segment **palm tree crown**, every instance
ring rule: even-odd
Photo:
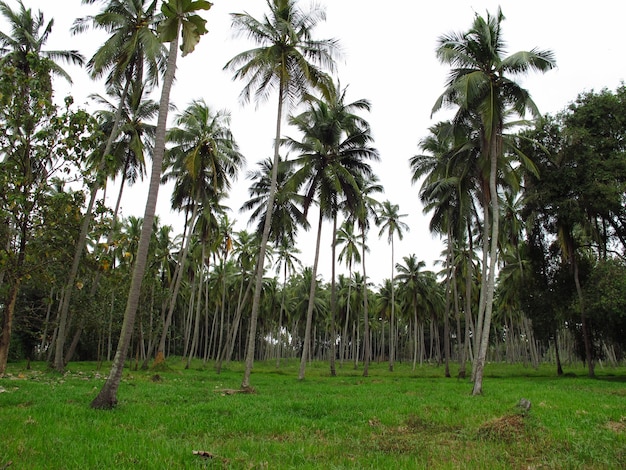
[[[55,62],[59,60],[76,65],[83,65],[84,57],[76,50],[63,51],[59,50],[44,50],[43,48],[48,39],[55,21],[45,23],[42,11],[34,16],[31,9],[24,6],[22,0],[18,0],[19,10],[15,11],[11,9],[7,2],[0,1],[0,13],[8,23],[11,30],[10,34],[0,31],[0,62],[3,66],[10,65],[19,69],[30,76],[29,56],[48,59],[48,64],[51,74],[62,77],[71,83],[71,78],[68,73]]]
[[[296,7],[296,0],[267,0],[269,14],[259,21],[247,13],[237,13],[232,15],[233,25],[238,33],[246,36],[256,43],[259,47],[242,52],[231,59],[224,68],[235,72],[234,79],[248,79],[241,93],[242,100],[247,103],[254,93],[255,100],[265,101],[273,90],[278,89],[283,98],[294,104],[306,93],[311,85],[315,87],[327,85],[329,80],[323,69],[334,70],[334,56],[339,48],[336,39],[316,40],[312,39],[312,30],[321,21],[325,20],[325,12],[319,7],[314,7],[307,13]]]

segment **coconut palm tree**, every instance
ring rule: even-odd
[[[363,353],[364,360],[363,377],[369,376],[369,365],[371,354],[371,348],[369,336],[369,316],[368,281],[366,270],[366,252],[369,251],[366,241],[368,232],[370,227],[370,219],[374,219],[376,215],[378,207],[380,203],[373,197],[374,194],[382,192],[384,188],[379,183],[377,178],[374,174],[364,177],[359,177],[359,187],[360,191],[359,195],[358,204],[355,211],[351,216],[355,219],[360,229],[361,243],[362,288],[363,294],[364,338],[363,343],[364,355]]]
[[[354,218],[349,218],[343,222],[336,234],[335,245],[344,245],[338,256],[338,261],[341,263],[345,258],[349,274],[347,283],[348,287],[347,298],[351,300],[352,288],[353,284],[352,279],[352,267],[354,262],[361,263],[361,242],[358,238],[358,235],[354,233]],[[347,345],[346,340],[348,327],[350,319],[350,309],[351,303],[348,299],[346,303],[346,312],[343,332],[342,337],[340,356],[340,365],[343,365],[344,355],[347,351]]]
[[[307,96],[308,108],[302,113],[290,118],[290,123],[295,126],[302,135],[302,140],[286,138],[287,145],[299,155],[288,163],[297,168],[291,180],[296,187],[304,186],[304,213],[307,214],[312,204],[317,203],[319,210],[315,256],[312,276],[316,278],[322,225],[325,216],[333,220],[333,266],[337,214],[342,206],[356,210],[360,194],[359,179],[373,175],[368,160],[378,160],[378,152],[371,146],[372,138],[370,128],[366,121],[355,113],[360,110],[369,110],[369,101],[359,100],[352,103],[345,103],[346,89],[332,87],[324,98]],[[304,377],[315,293],[316,284],[312,282],[307,313],[307,326],[305,330],[305,340],[299,375],[300,380]],[[334,326],[334,318],[335,296],[331,294],[331,322]],[[331,376],[334,372],[334,355],[331,354]]]
[[[390,281],[391,297],[390,335],[389,370],[393,372],[394,362],[395,340],[394,336],[395,308],[395,291],[394,287],[395,279],[395,252],[394,248],[395,234],[401,241],[404,233],[410,227],[400,219],[407,216],[407,214],[398,214],[399,206],[387,200],[383,202],[376,216],[376,224],[380,226],[379,237],[382,237],[386,231],[387,236],[387,240],[391,245],[391,277]]]
[[[249,102],[252,96],[258,101],[264,101],[274,89],[278,89],[278,102],[272,174],[267,206],[267,214],[263,230],[258,258],[246,360],[246,366],[242,383],[243,388],[250,387],[250,376],[254,360],[256,325],[259,309],[267,244],[269,239],[276,192],[280,157],[279,150],[284,106],[295,103],[310,87],[323,88],[330,82],[322,67],[332,70],[334,66],[333,56],[337,48],[337,40],[313,40],[312,33],[314,27],[325,18],[325,12],[317,6],[306,12],[297,7],[295,0],[267,0],[269,14],[259,21],[247,13],[232,14],[233,26],[240,35],[246,36],[255,42],[258,47],[242,52],[230,60],[224,68],[234,72],[234,79],[248,80],[241,94],[243,102]]]
[[[404,304],[410,306],[413,313],[413,336],[414,340],[413,363],[413,370],[415,369],[419,355],[420,365],[423,357],[424,339],[424,315],[420,317],[419,313],[420,305],[420,297],[426,296],[426,285],[424,279],[425,271],[422,269],[426,266],[424,261],[418,260],[415,254],[403,257],[403,264],[399,263],[395,266],[398,272],[397,279],[400,286],[400,296],[404,298]]]
[[[230,188],[245,160],[239,150],[230,130],[230,115],[224,111],[213,112],[204,101],[193,101],[176,119],[177,127],[168,131],[168,138],[174,145],[168,153],[166,164],[167,171],[163,178],[164,181],[174,179],[173,202],[174,207],[180,207],[185,204],[191,208],[190,224],[195,224],[200,208],[208,202],[221,199]],[[187,236],[180,257],[178,276],[175,276],[174,286],[157,353],[156,364],[164,360],[165,344],[182,279],[182,269],[184,268],[191,238]]]
[[[4,67],[11,66],[15,67],[21,71],[27,76],[32,76],[31,58],[46,59],[49,75],[38,78],[47,83],[47,88],[52,90],[51,78],[58,75],[71,83],[71,76],[56,62],[60,61],[83,66],[84,57],[76,50],[45,50],[44,47],[51,33],[54,23],[53,19],[45,23],[43,12],[38,12],[34,17],[31,9],[24,6],[22,0],[18,0],[19,10],[13,10],[6,1],[0,1],[0,14],[8,24],[11,33],[0,31],[0,66]]]
[[[85,248],[97,193],[101,186],[102,177],[101,173],[105,168],[107,157],[110,153],[117,135],[125,101],[132,83],[144,83],[144,64],[148,64],[150,82],[156,83],[164,56],[164,47],[157,37],[153,28],[156,14],[156,0],[149,4],[144,0],[110,0],[100,14],[76,20],[72,28],[73,33],[84,32],[91,25],[111,33],[109,39],[96,52],[86,65],[93,78],[98,78],[108,73],[107,82],[110,90],[115,91],[123,82],[123,90],[119,96],[119,102],[111,130],[97,167],[96,177],[90,185],[91,194],[85,213],[76,245],[70,273],[67,280],[60,312],[54,365],[57,370],[63,370],[64,366],[62,355],[70,302],[79,266]],[[97,0],[83,0],[83,3],[92,4]]]
[[[168,0],[161,8],[164,18],[160,26],[161,41],[170,43],[166,68],[159,106],[152,170],[141,235],[137,252],[137,258],[133,271],[125,313],[117,349],[110,373],[98,396],[90,403],[93,408],[109,409],[117,405],[117,392],[121,379],[123,367],[131,337],[140,295],[142,281],[146,266],[148,250],[151,237],[165,150],[166,127],[170,92],[174,80],[180,36],[182,32],[181,48],[183,57],[193,51],[201,36],[206,33],[205,20],[194,12],[201,10],[208,10],[212,4],[203,0]]]
[[[294,190],[293,185],[288,184],[294,173],[293,168],[286,164],[283,160],[279,158],[279,165],[274,202],[274,207],[272,213],[269,239],[278,246],[287,243],[294,246],[297,232],[300,227],[308,230],[309,224],[301,209],[303,198]],[[261,238],[268,211],[268,204],[273,166],[273,160],[268,158],[258,163],[257,169],[248,172],[247,177],[253,182],[249,188],[250,197],[242,206],[239,212],[252,211],[249,220],[249,225],[257,221],[256,232]]]
[[[525,73],[531,70],[546,71],[556,66],[552,52],[539,50],[521,51],[505,57],[505,45],[501,32],[501,22],[505,19],[500,8],[494,17],[488,13],[486,18],[476,15],[471,28],[465,33],[451,33],[440,37],[436,55],[441,62],[452,67],[445,90],[433,106],[434,113],[444,105],[458,107],[456,122],[468,115],[476,116],[480,124],[481,158],[489,164],[489,187],[491,220],[484,219],[485,235],[490,234],[489,260],[487,290],[484,297],[485,307],[484,318],[479,319],[482,324],[479,353],[475,363],[474,395],[482,393],[482,381],[492,315],[499,222],[499,206],[497,186],[497,175],[498,163],[503,154],[503,132],[505,116],[511,109],[522,117],[528,109],[537,117],[539,112],[527,91],[508,77]],[[483,213],[488,214],[489,210],[486,206]]]
[[[144,84],[134,83],[132,91],[127,95],[118,129],[118,134],[111,148],[111,155],[114,159],[114,164],[112,178],[121,177],[120,187],[113,214],[113,225],[115,227],[124,189],[127,182],[130,186],[143,178],[146,170],[145,157],[152,154],[155,126],[149,122],[158,115],[158,104],[152,100],[144,99]],[[105,135],[111,135],[117,111],[119,105],[113,103],[101,95],[92,95],[93,100],[105,107],[95,113],[101,124],[101,127]],[[96,151],[94,167],[98,166],[103,151],[101,147]],[[115,93],[119,101],[121,90],[117,89]]]

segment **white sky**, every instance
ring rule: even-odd
[[[418,142],[427,135],[430,126],[448,116],[441,112],[430,118],[432,105],[443,90],[448,69],[437,62],[434,52],[438,36],[453,31],[466,31],[475,14],[496,13],[499,4],[504,14],[503,33],[510,53],[534,48],[551,49],[555,54],[558,68],[543,75],[534,74],[518,79],[528,90],[543,114],[559,112],[582,91],[616,88],[625,77],[623,20],[626,16],[626,4],[619,0],[574,1],[538,0],[474,0],[470,1],[450,0],[425,1],[413,0],[322,0],[328,19],[313,32],[318,39],[334,37],[340,40],[344,55],[338,62],[338,76],[343,86],[348,85],[348,102],[363,98],[372,101],[373,109],[368,117],[382,161],[374,166],[386,191],[378,199],[398,204],[410,228],[401,241],[396,241],[396,263],[413,252],[432,269],[434,260],[439,258],[442,244],[428,232],[429,216],[424,216],[418,197],[419,186],[411,186],[408,159],[418,152]],[[257,107],[252,104],[244,106],[237,100],[244,83],[231,81],[231,74],[221,69],[235,54],[255,46],[245,40],[232,38],[230,13],[245,11],[260,19],[267,8],[265,0],[213,0],[214,7],[203,15],[208,21],[209,34],[204,36],[195,52],[178,61],[177,81],[172,91],[171,101],[182,111],[192,99],[203,99],[213,108],[231,110],[233,133],[252,170],[261,159],[271,156],[276,112],[276,96]],[[55,23],[47,49],[79,49],[88,59],[106,36],[92,31],[72,38],[68,30],[75,18],[97,13],[99,7],[81,5],[81,0],[24,0],[26,7],[43,11],[46,21],[54,17]],[[369,240],[368,274],[376,284],[391,276],[390,248],[385,238],[378,240],[378,229],[373,227]],[[86,103],[89,93],[103,93],[103,83],[90,81],[83,69],[66,66],[75,81],[71,91],[78,103]],[[231,192],[230,207],[238,229],[247,227],[247,214],[239,214],[238,209],[248,197],[245,170]],[[148,185],[138,185],[126,189],[122,204],[123,215],[142,215]],[[163,222],[182,232],[182,220],[169,210],[170,188],[161,187],[157,212]],[[323,237],[319,271],[327,281],[330,271],[330,225],[328,221]],[[314,234],[312,230],[298,236],[303,265],[313,265]],[[61,99],[70,91],[67,85],[57,82],[57,98]],[[310,4],[309,0],[301,0],[300,5],[306,10]],[[17,9],[17,0],[6,0],[9,5]],[[109,205],[114,205],[114,192],[111,188]],[[284,125],[284,135],[295,135]]]

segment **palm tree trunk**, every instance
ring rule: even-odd
[[[55,369],[60,372],[64,370],[65,364],[63,352],[65,344],[70,302],[79,267],[87,241],[89,230],[93,216],[93,208],[95,204],[96,196],[100,187],[97,178],[91,188],[91,193],[89,202],[81,225],[81,229],[76,244],[71,269],[64,290],[63,302],[61,306],[57,336],[54,364]],[[123,106],[130,84],[130,80],[126,80],[124,88],[116,113],[112,129],[107,141],[103,154],[103,158],[98,168],[98,173],[103,170],[106,156],[110,153],[121,119]]]
[[[321,239],[321,232],[323,221],[323,214],[320,208],[317,234],[315,255],[312,270],[307,312],[303,350],[301,359],[298,379],[303,380],[305,376],[305,371],[307,359],[307,355],[309,354],[311,338],[311,329],[313,314],[315,303],[316,281]]]
[[[389,371],[393,373],[394,364],[395,334],[394,328],[395,320],[395,300],[394,277],[395,272],[394,267],[394,241],[392,236],[391,245],[391,310],[390,325],[389,332],[390,330],[389,343]],[[383,333],[384,335],[384,328]]]
[[[365,257],[366,248],[365,237],[365,228],[362,231],[362,259],[363,281],[363,292],[364,322],[363,347],[363,357],[364,367],[362,376],[366,377],[369,376],[369,368],[371,353],[371,347],[369,322],[368,293]]]
[[[91,403],[91,408],[109,409],[117,405],[117,392],[120,382],[133,328],[141,291],[141,285],[147,262],[148,249],[152,231],[161,177],[161,173],[165,148],[165,138],[169,105],[169,97],[175,74],[179,33],[170,44],[165,75],[160,102],[150,183],[140,238],[123,322],[117,349],[109,375],[103,387],[97,397]],[[178,27],[180,32],[180,22]]]
[[[330,310],[331,320],[330,369],[330,375],[335,378],[336,374],[335,360],[336,356],[336,330],[337,300],[336,277],[336,250],[337,216],[335,212],[333,220],[332,251],[331,257],[332,259],[331,288],[331,306]]]
[[[287,263],[285,263],[283,267],[283,285],[281,295],[281,302],[280,306],[278,326],[277,331],[277,343],[276,364],[276,368],[279,368],[282,354],[282,331],[283,313],[285,309],[286,288],[287,274]]]
[[[177,268],[175,272],[174,288],[170,298],[168,312],[164,322],[163,328],[154,364],[155,365],[163,363],[165,359],[165,350],[166,342],[181,285],[184,274],[186,261],[190,247],[191,237],[191,229],[189,230],[186,237]],[[196,220],[198,209],[198,197],[196,197],[194,202],[190,224],[192,227]]]
[[[348,270],[349,274],[348,293],[346,305],[346,315],[344,324],[343,333],[341,344],[342,344],[341,353],[340,367],[343,367],[343,362],[348,356],[348,352],[349,342],[347,341],[348,335],[348,328],[350,316],[351,293],[352,281],[352,274],[351,263],[349,263]]]
[[[498,131],[494,133],[492,146],[490,150],[491,161],[489,187],[490,185],[492,218],[491,228],[490,251],[489,268],[485,306],[484,322],[482,326],[480,340],[479,354],[476,360],[476,370],[473,390],[471,394],[476,395],[482,394],[483,373],[485,364],[489,340],[493,302],[495,287],[495,272],[497,256],[499,229],[499,203],[497,189],[497,165],[501,147],[498,143],[500,139],[496,137],[501,129],[498,127]]]
[[[246,356],[244,376],[241,385],[242,389],[246,389],[250,388],[250,377],[254,361],[256,334],[257,322],[260,303],[266,251],[270,233],[275,197],[277,189],[278,168],[280,161],[280,156],[279,152],[281,135],[282,112],[284,99],[285,84],[282,78],[279,87],[279,92],[278,107],[275,138],[274,143],[274,154],[271,177],[270,191],[268,197],[267,208],[262,237],[259,252],[255,280],[255,288],[253,298],[249,332],[248,333],[248,344]]]

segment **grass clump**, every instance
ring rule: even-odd
[[[326,364],[312,364],[305,381],[297,381],[298,363],[287,363],[277,370],[273,363],[257,363],[253,376],[254,393],[239,393],[243,364],[232,363],[219,375],[198,363],[185,370],[183,361],[168,359],[168,370],[126,371],[118,395],[119,405],[111,411],[93,410],[88,405],[104,383],[105,374],[92,363],[70,364],[67,374],[50,373],[44,364],[33,364],[33,370],[25,370],[25,364],[10,364],[9,374],[0,380],[0,422],[3,428],[0,443],[0,468],[94,469],[105,468],[215,468],[244,469],[389,468],[399,469],[442,468],[626,468],[626,405],[623,394],[626,369],[612,369],[598,379],[588,379],[583,368],[571,370],[572,377],[556,378],[551,368],[528,369],[520,366],[489,365],[483,396],[472,397],[470,381],[444,378],[443,369],[426,365],[413,372],[409,365],[397,364],[395,372],[389,372],[384,364],[372,364],[368,379],[349,366],[338,370],[338,377],[329,377]],[[522,396],[532,402],[532,410],[520,410],[517,406]]]

